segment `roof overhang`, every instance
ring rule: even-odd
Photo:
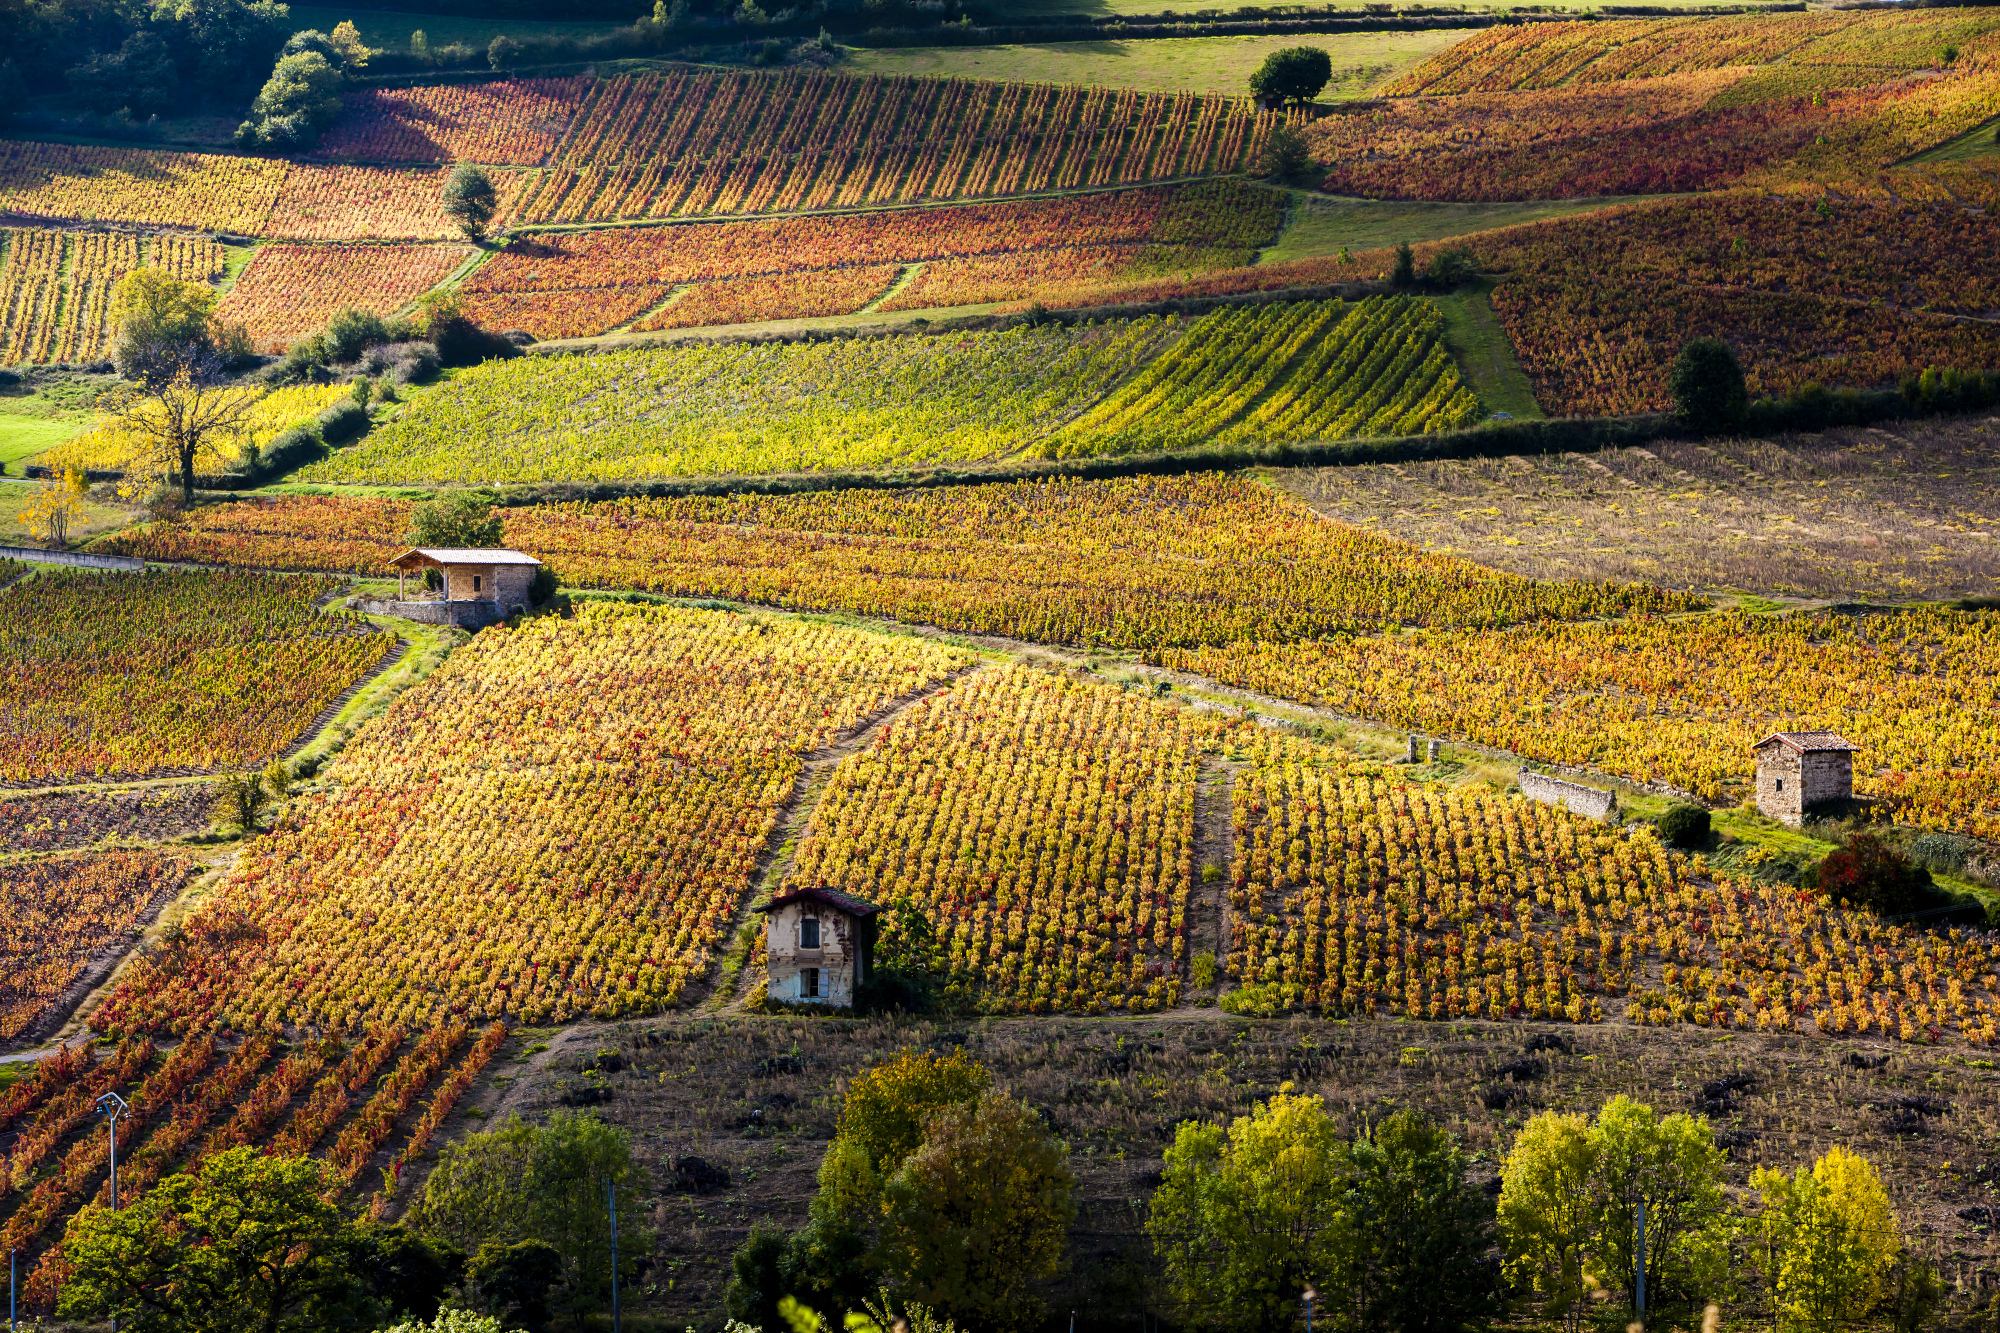
[[[811,901],[859,918],[869,917],[879,913],[882,908],[872,903],[834,890],[818,887],[805,887],[785,892],[753,910],[762,913],[768,913],[801,901]]]
[[[1774,744],[1782,744],[1799,753],[1818,752],[1859,752],[1860,748],[1834,733],[1828,732],[1796,733],[1781,733],[1772,734],[1754,744],[1751,748],[1755,751]]]
[[[505,566],[538,567],[542,562],[522,552],[507,549],[444,548],[413,548],[389,561],[390,566],[403,570],[460,566]]]

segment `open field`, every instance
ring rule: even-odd
[[[19,416],[0,410],[0,475],[5,475],[11,467],[14,475],[22,475],[20,466],[37,454],[66,440],[87,427],[87,422],[74,419]]]
[[[218,317],[245,324],[260,350],[277,351],[321,329],[340,309],[361,308],[383,316],[393,315],[451,274],[476,252],[467,245],[418,243],[398,245],[267,245],[262,247],[218,305]]]
[[[1441,203],[1330,198],[1306,193],[1298,198],[1277,241],[1260,253],[1260,264],[1393,247],[1397,244],[1444,240],[1479,232],[1584,213],[1637,200],[1638,196],[1531,202],[1473,203]]]
[[[858,48],[849,51],[846,63],[862,72],[903,75],[934,75],[1015,81],[1028,80],[1163,92],[1185,91],[1233,96],[1243,89],[1249,76],[1272,50],[1303,45],[1326,51],[1335,71],[1321,101],[1361,97],[1465,37],[1470,30],[1439,29],[1428,31],[1328,35],[1240,36],[1063,42],[1030,45]]]
[[[305,732],[317,714],[380,660],[392,639],[355,618],[315,612],[312,602],[332,588],[331,580],[254,574],[168,573],[110,574],[52,569],[0,591],[0,723],[8,742],[0,752],[0,781],[15,785],[52,785],[61,779],[246,765],[259,766]]]
[[[1990,595],[2000,579],[2000,470],[1992,457],[1993,424],[1965,422],[1845,431],[1770,441],[1663,442],[1650,448],[1527,458],[1365,466],[1275,473],[1274,480],[1330,516],[1531,577],[1638,581],[1709,591],[1737,590],[1791,597],[1921,599]]]
[[[22,511],[33,499],[41,484],[9,479],[0,482],[0,544],[33,545],[39,540],[21,522]],[[122,504],[104,502],[94,498],[83,499],[81,519],[70,530],[70,541],[79,542],[129,526],[133,519],[133,511]]]

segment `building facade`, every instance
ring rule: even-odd
[[[1788,826],[1799,827],[1812,806],[1824,802],[1852,798],[1852,759],[1858,748],[1831,731],[1775,733],[1753,746],[1756,763],[1756,799],[1759,812]]]
[[[872,972],[879,907],[860,899],[825,888],[802,888],[784,892],[757,910],[766,915],[767,997],[779,1002],[851,1007],[858,989]]]

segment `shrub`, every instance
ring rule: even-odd
[[[317,419],[321,437],[327,443],[341,443],[356,437],[367,429],[369,418],[366,408],[350,399],[344,399],[325,409]]]
[[[1396,247],[1394,268],[1391,277],[1392,285],[1398,288],[1409,288],[1416,283],[1416,275],[1413,251],[1407,242],[1402,242]]]
[[[1674,846],[1686,849],[1701,846],[1709,836],[1711,825],[1710,812],[1704,807],[1690,803],[1680,803],[1669,808],[1658,822],[1660,836]]]
[[[1269,136],[1259,164],[1266,177],[1279,181],[1291,179],[1310,169],[1313,164],[1309,144],[1303,132],[1292,125],[1281,125]]]
[[[338,312],[329,320],[323,335],[323,346],[326,357],[335,364],[357,361],[369,348],[389,341],[389,332],[383,319],[372,311],[356,308],[347,308]]]
[[[1822,893],[1882,916],[1899,916],[1929,909],[1941,898],[1927,870],[1915,864],[1877,836],[1862,832],[1851,837],[1845,846],[1828,855],[1819,867],[1818,884]]]
[[[1477,258],[1471,250],[1463,247],[1450,247],[1435,253],[1425,270],[1424,279],[1428,285],[1442,289],[1454,288],[1477,277],[1478,271]]]
[[[1671,368],[1668,387],[1678,417],[1689,426],[1704,431],[1735,427],[1747,415],[1748,399],[1742,371],[1733,350],[1719,338],[1699,338],[1685,344]]]

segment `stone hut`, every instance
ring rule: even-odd
[[[1755,744],[1757,809],[1763,814],[1795,828],[1802,824],[1807,810],[1819,802],[1852,798],[1852,756],[1859,748],[1829,731],[1777,732]]]
[[[532,582],[542,562],[520,551],[504,549],[414,548],[390,561],[398,573],[398,597],[394,603],[370,603],[361,609],[428,623],[477,626],[497,622],[530,605]],[[423,593],[421,582],[413,599],[407,576],[438,570],[442,587],[440,593]]]
[[[767,916],[767,995],[772,1000],[846,1008],[853,1004],[856,991],[871,972],[880,910],[875,904],[829,889],[809,886],[784,892],[757,910]]]

